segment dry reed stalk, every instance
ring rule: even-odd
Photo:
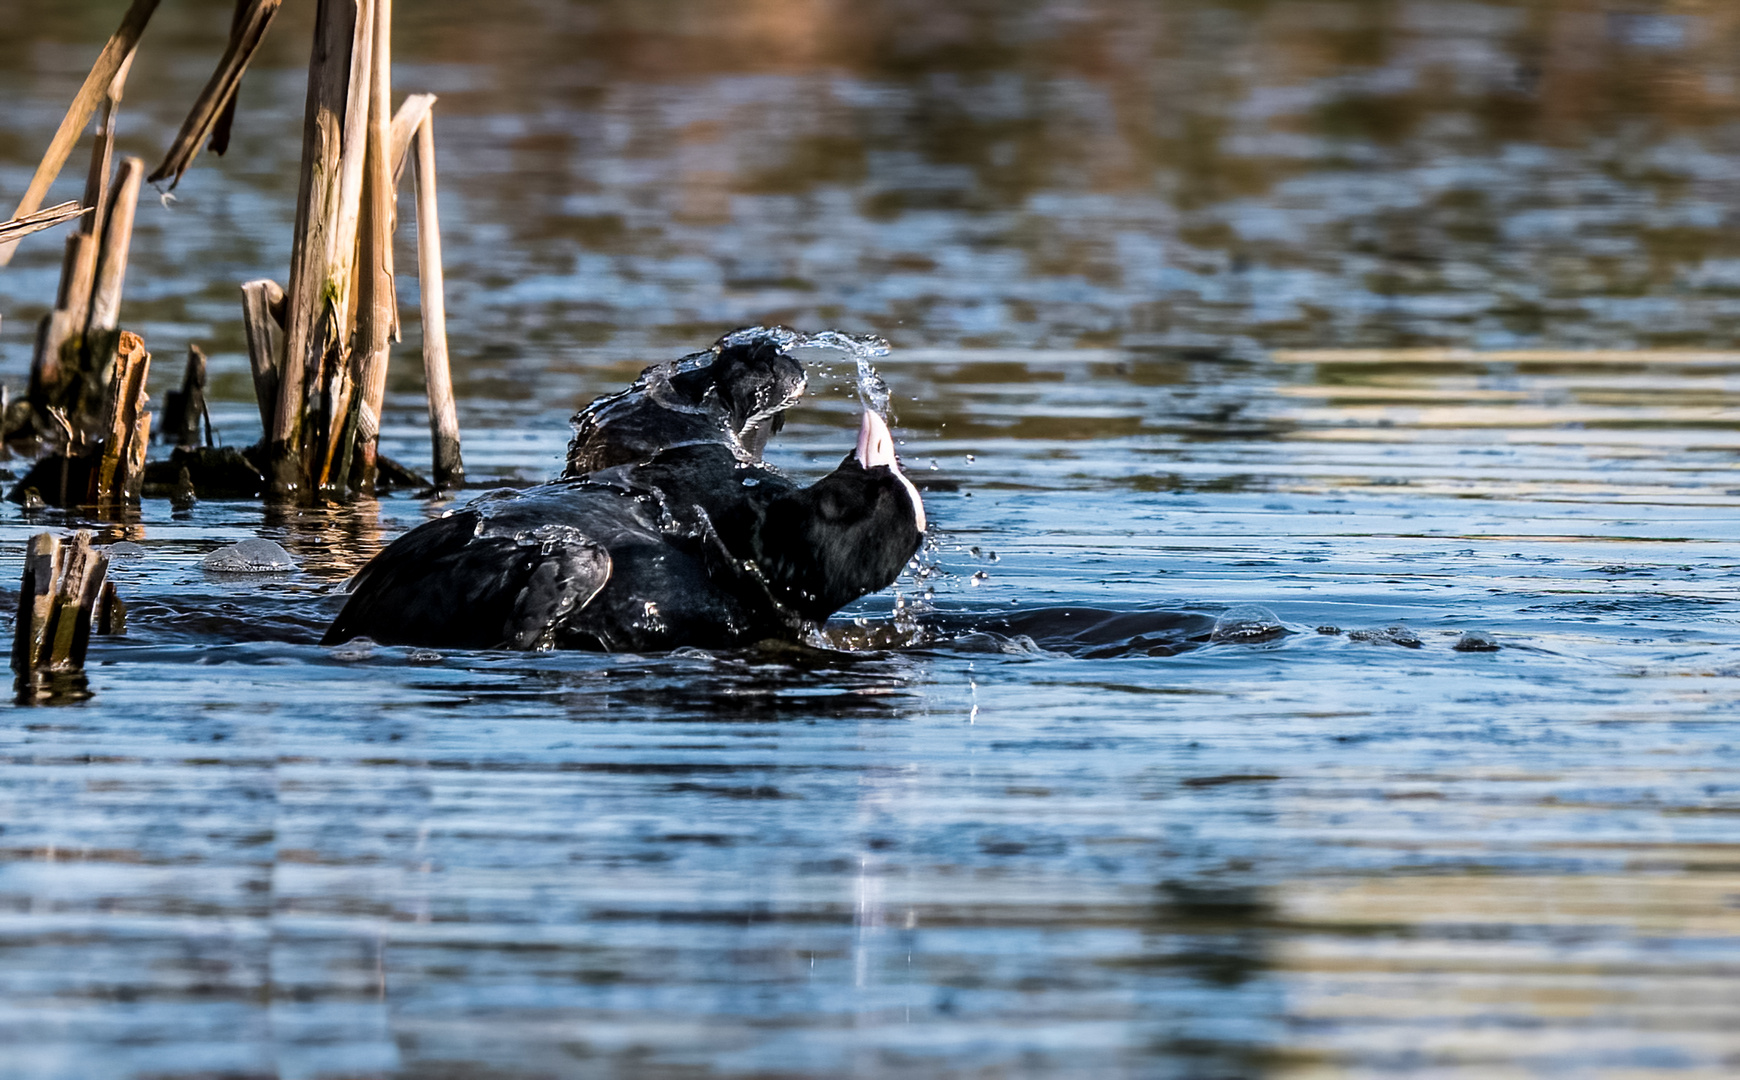
[[[378,0],[357,0],[345,106],[337,227],[330,235],[329,261],[331,265],[343,267],[347,272],[334,278],[332,285],[341,298],[339,330],[348,329],[355,295],[354,273],[373,93],[371,77],[374,60],[375,10]]]
[[[374,490],[380,415],[383,404],[390,341],[397,335],[397,310],[394,283],[393,237],[396,221],[396,191],[392,184],[390,80],[391,76],[391,0],[374,0],[374,58],[372,66],[362,221],[357,278],[358,293],[356,341],[352,359],[354,403],[346,402],[342,412],[335,407],[335,417],[351,418],[339,444],[330,451],[321,483],[342,483],[354,477],[358,490]],[[336,475],[330,469],[335,455],[342,466]]]
[[[117,110],[134,56],[129,52],[109,82],[102,107],[102,113],[92,137],[91,157],[87,172],[84,203],[89,210],[76,234],[68,239],[55,310],[43,318],[31,371],[31,399],[40,413],[49,403],[49,399],[62,397],[67,376],[65,351],[70,341],[76,343],[80,359],[88,359],[85,336],[111,193],[111,175]],[[87,365],[74,360],[73,371],[83,370]]]
[[[242,284],[244,324],[254,385],[265,437],[270,438],[278,400],[281,373],[285,355],[282,317],[286,298],[284,290],[273,281],[262,279]]]
[[[117,113],[133,58],[129,53],[109,83],[102,106],[102,113],[92,137],[92,153],[87,175],[84,197],[84,204],[95,209],[97,213],[83,222],[82,231],[97,236],[101,236],[104,222],[101,217],[105,210],[110,188]]]
[[[392,0],[376,0],[375,59],[372,71],[370,117],[370,157],[366,164],[366,175],[375,182],[372,206],[380,210],[385,222],[385,229],[370,235],[378,245],[379,257],[372,272],[379,274],[381,264],[385,267],[385,278],[375,278],[377,289],[370,302],[383,304],[390,317],[390,339],[395,344],[402,339],[397,299],[392,238],[398,228],[398,178],[391,153],[392,123],[396,115],[392,107]],[[386,354],[384,346],[380,355],[384,373]]]
[[[143,469],[146,445],[149,440],[149,414],[144,409],[150,357],[138,335],[125,331],[120,334],[109,382],[102,446],[92,481],[91,499],[100,511],[114,509],[137,495]]]
[[[206,149],[222,157],[227,151],[236,112],[238,94],[232,93],[227,102],[218,114]],[[232,16],[231,37],[235,37],[239,28],[248,16],[252,0],[236,0],[235,8]]]
[[[61,556],[60,538],[48,532],[33,535],[28,545],[23,571],[11,664],[13,671],[22,679],[37,668],[52,621],[53,605]]]
[[[134,0],[119,27],[106,44],[73,100],[12,217],[19,218],[30,215],[38,209],[93,113],[130,56],[160,0]],[[0,266],[8,265],[16,248],[16,239],[0,235]]]
[[[207,381],[207,357],[196,344],[190,344],[180,388],[167,391],[165,395],[161,435],[164,441],[180,446],[203,446],[201,423],[206,414],[205,392]]]
[[[140,502],[153,416],[142,408],[145,399],[143,379],[141,379],[136,420],[127,444],[123,471],[117,478],[117,504],[134,505]]]
[[[319,396],[328,352],[341,347],[349,332],[339,317],[347,310],[350,263],[354,256],[354,213],[347,213],[344,206],[350,162],[345,159],[353,127],[359,140],[367,117],[346,108],[352,96],[354,67],[371,61],[372,7],[368,0],[319,0],[310,66],[296,226],[287,292],[286,340],[272,422],[267,432],[273,493],[280,497],[309,493],[312,444],[318,434],[311,429],[310,399]],[[354,164],[360,181],[360,140]]]
[[[333,265],[344,267],[344,273],[333,278],[328,291],[333,298],[328,326],[330,333],[319,384],[322,391],[316,447],[310,461],[312,470],[310,494],[343,484],[355,435],[352,413],[355,385],[354,355],[358,347],[359,292],[364,288],[363,248],[367,245],[361,233],[372,137],[374,98],[373,71],[377,58],[378,9],[383,0],[359,0],[346,104],[338,224],[333,235]],[[335,475],[335,461],[344,466]]]
[[[83,200],[85,205],[93,209],[93,213],[82,221],[81,230],[84,234],[101,237],[104,224],[101,215],[106,204],[112,179],[115,130],[116,98],[112,87],[110,95],[105,98],[102,115],[92,136],[92,148]],[[130,62],[116,78],[117,84],[123,79]]]
[[[79,230],[68,237],[55,310],[65,311],[75,316],[75,320],[81,327],[88,315],[92,287],[94,283],[100,243],[99,236]]]
[[[120,598],[112,580],[105,580],[101,588],[96,608],[95,633],[105,636],[119,636],[125,634],[127,605]]]
[[[102,582],[106,576],[107,556],[93,549],[89,533],[76,534],[70,550],[65,550],[59,587],[56,591],[57,617],[48,637],[52,644],[48,659],[51,666],[82,667],[88,644],[91,613]]]
[[[425,111],[416,130],[416,203],[419,277],[424,367],[432,442],[433,481],[437,488],[452,489],[463,483],[464,472],[445,328],[444,277],[438,209],[432,113]]]
[[[162,162],[146,180],[155,184],[167,178],[171,191],[193,162],[203,144],[211,140],[215,152],[222,153],[214,137],[221,119],[233,115],[233,104],[245,70],[263,40],[283,0],[239,0],[227,47],[215,71],[201,92]]]
[[[105,224],[90,305],[87,336],[115,330],[119,321],[119,313],[128,260],[136,208],[144,172],[144,162],[136,157],[128,157],[122,160],[117,179],[105,209]]]
[[[69,341],[82,339],[87,319],[99,248],[99,238],[80,230],[68,237],[55,309],[45,315],[40,325],[31,369],[29,394],[31,401],[40,407],[48,401],[45,395],[61,385],[65,375],[63,353]],[[86,220],[97,217],[93,212]]]
[[[32,213],[4,222],[0,222],[0,242],[13,243],[31,234],[51,228],[88,213],[88,209],[82,206],[76,201],[69,201],[50,208]]]
[[[399,190],[405,168],[409,159],[412,139],[437,100],[435,94],[422,93],[408,95],[392,118],[389,159],[393,162],[392,186],[395,191]]]
[[[81,340],[85,321],[68,311],[56,310],[46,314],[40,324],[35,344],[35,356],[30,375],[28,398],[37,409],[45,411],[69,375],[66,362],[69,341]]]
[[[112,590],[105,590],[108,556],[92,546],[90,533],[78,531],[68,543],[49,533],[38,534],[30,540],[23,571],[12,659],[21,701],[34,701],[49,691],[51,676],[80,672],[86,659],[93,614],[103,596],[112,596]]]

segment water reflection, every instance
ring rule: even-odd
[[[1124,346],[1252,352],[1259,346],[1423,343],[1732,344],[1736,250],[1727,221],[1734,150],[1725,133],[1740,96],[1733,14],[1708,4],[1664,14],[1582,3],[1183,2],[1163,5],[1045,0],[937,12],[898,2],[673,3],[552,5],[516,0],[491,21],[438,1],[400,12],[401,82],[441,94],[442,168],[462,399],[531,397],[505,369],[554,363],[567,348],[626,351],[708,338],[721,326],[772,321],[880,332],[901,344]],[[151,340],[196,338],[239,357],[233,281],[282,269],[287,249],[308,12],[286,11],[243,93],[243,124],[228,160],[201,161],[172,213],[146,207],[130,318]],[[0,126],[0,180],[19,188],[83,60],[74,42],[98,40],[111,16],[101,4],[17,0],[11,17],[33,31],[0,44],[0,91],[23,106]],[[122,148],[152,157],[165,145],[227,24],[219,2],[160,13],[122,120]],[[35,244],[0,288],[9,319],[26,329],[50,300],[55,245]],[[7,370],[22,371],[27,333],[4,343]]]
[[[263,515],[261,535],[279,542],[301,566],[325,579],[342,581],[353,575],[389,541],[392,535],[383,529],[381,508],[375,498],[364,496],[344,505],[324,505],[316,507],[274,505],[266,508]],[[431,512],[437,512],[442,504],[427,504]]]
[[[553,476],[576,405],[737,325],[777,322],[882,334],[904,455],[939,526],[931,565],[802,648],[649,658],[315,647],[344,581],[386,540],[443,508],[404,497],[293,512],[216,501],[99,524],[49,511],[0,513],[0,549],[16,554],[36,529],[84,524],[143,550],[110,569],[133,609],[129,636],[94,646],[90,701],[0,723],[0,1074],[35,1077],[245,1075],[1181,1076],[1723,1074],[1732,1063],[1736,661],[1734,353],[1552,354],[1574,345],[1732,347],[1738,266],[1729,233],[1740,14],[1715,5],[1182,0],[929,5],[783,0],[499,4],[488,21],[450,0],[399,5],[399,85],[437,93],[452,335],[470,471],[488,485]],[[210,352],[215,426],[234,445],[256,433],[234,283],[286,267],[310,5],[288,5],[247,85],[231,155],[199,162],[171,207],[143,206],[124,316],[160,353],[195,338]],[[115,12],[109,3],[13,0],[0,55],[0,190],[19,191]],[[219,52],[232,5],[194,0],[158,11],[122,112],[122,152],[160,152]],[[820,371],[772,455],[808,477],[838,462],[856,407],[847,370]],[[0,377],[21,386],[34,319],[53,301],[57,246],[27,243],[0,279]],[[392,374],[382,449],[418,463],[428,437],[414,363]],[[298,568],[265,578],[204,573],[207,552],[255,535],[281,542]],[[1216,639],[1217,622],[1259,604],[1256,640]],[[1502,648],[1459,652],[1470,631]]]

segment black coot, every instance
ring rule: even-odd
[[[718,350],[646,372],[630,391],[597,401],[577,418],[569,468],[592,464],[587,473],[523,491],[494,493],[396,539],[359,573],[353,593],[323,640],[330,644],[365,635],[383,643],[442,647],[659,651],[684,646],[729,647],[771,638],[791,639],[858,597],[889,586],[917,550],[926,526],[921,499],[894,459],[893,441],[880,416],[865,412],[855,450],[830,474],[804,488],[759,461],[758,429],[772,424],[803,390],[802,367],[775,349]]]
[[[687,443],[708,442],[735,448],[745,460],[758,461],[770,435],[777,434],[783,424],[783,412],[801,398],[807,385],[802,363],[780,351],[773,338],[740,331],[721,338],[710,350],[647,368],[627,390],[599,398],[575,415],[563,478],[579,478],[603,468],[646,461],[664,449]]]

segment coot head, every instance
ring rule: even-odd
[[[921,497],[896,461],[892,436],[881,418],[868,410],[863,416],[857,446],[832,473],[804,489],[785,494],[758,509],[758,519],[749,530],[747,555],[759,565],[777,600],[806,619],[820,622],[852,600],[889,586],[920,547],[927,524]]]
[[[704,442],[719,443],[749,461],[758,461],[770,435],[777,433],[783,422],[782,412],[797,402],[805,392],[806,378],[802,363],[781,351],[776,336],[739,331],[721,338],[710,350],[647,368],[629,389],[598,398],[572,417],[574,436],[570,443],[564,477],[577,478],[601,469],[645,461],[670,446]]]
[[[759,459],[770,436],[783,428],[784,410],[795,404],[805,391],[807,380],[802,363],[781,351],[772,337],[758,337],[739,343],[723,344],[733,336],[727,335],[718,346],[718,356],[708,371],[708,381],[729,418],[730,428],[750,453]]]

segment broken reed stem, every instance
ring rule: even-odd
[[[68,375],[65,363],[68,342],[83,335],[84,317],[65,310],[54,310],[45,315],[39,326],[35,347],[35,356],[30,375],[28,396],[33,408],[45,412]]]
[[[395,344],[402,339],[395,283],[394,255],[392,239],[397,229],[399,191],[391,149],[392,122],[395,114],[392,108],[392,0],[376,0],[375,59],[372,74],[372,89],[370,113],[370,157],[365,170],[376,183],[375,207],[381,210],[386,228],[371,235],[380,246],[380,262],[385,268],[385,278],[376,278],[376,285],[385,287],[376,293],[374,303],[383,304],[390,319],[389,337]],[[386,353],[383,345],[381,360],[384,379]]]
[[[335,224],[332,211],[336,200],[351,39],[356,11],[354,0],[319,0],[310,63],[296,221],[286,303],[285,347],[276,396],[271,399],[272,418],[266,429],[274,492],[282,497],[302,490],[304,418],[310,370],[318,371],[318,358],[309,355],[315,347],[316,323],[326,302],[322,288],[329,275],[326,234]]]
[[[285,357],[284,334],[282,319],[286,297],[284,291],[276,282],[262,279],[242,284],[244,326],[257,402],[261,413],[263,436],[270,441],[279,394],[281,373]]]
[[[412,139],[437,100],[435,94],[421,93],[408,95],[392,118],[389,157],[393,164],[392,186],[395,191],[399,190],[411,148]]]
[[[366,244],[360,232],[371,138],[377,7],[382,0],[359,0],[352,48],[344,126],[337,226],[332,234],[332,265],[339,270],[328,282],[327,348],[323,351],[319,387],[323,392],[311,459],[311,495],[343,481],[354,436],[352,410],[356,384],[353,357],[358,345],[359,294],[363,288],[362,249]],[[343,468],[335,478],[333,465],[341,456]]]
[[[123,470],[117,478],[114,505],[117,509],[123,505],[138,505],[141,496],[153,416],[142,408],[145,398],[143,377],[140,378],[135,424],[129,436]]]
[[[111,95],[105,99],[102,117],[92,137],[92,149],[83,202],[96,211],[81,224],[81,231],[88,235],[100,236],[102,231],[101,213],[108,197],[113,163],[113,148],[115,132],[115,98]],[[123,72],[116,80],[125,76]]]
[[[29,399],[39,410],[48,404],[45,395],[61,384],[63,377],[63,350],[70,339],[82,337],[87,320],[91,293],[95,277],[99,238],[81,228],[68,237],[55,309],[45,315],[40,325],[30,376]],[[86,217],[86,225],[100,216],[100,206]]]
[[[337,227],[329,236],[329,263],[345,272],[333,276],[331,287],[340,299],[338,329],[340,343],[346,342],[355,296],[355,264],[372,100],[371,76],[374,59],[375,6],[378,0],[357,0],[349,67],[343,131]]]
[[[237,95],[233,92],[217,116],[206,149],[215,154],[221,156],[227,152],[237,106]],[[232,39],[237,35],[250,11],[252,0],[236,0],[235,7],[232,17],[231,35]]]
[[[105,580],[101,588],[96,608],[95,626],[94,633],[104,636],[119,636],[125,634],[127,606],[121,599],[112,580]]]
[[[462,485],[464,475],[459,432],[446,338],[444,292],[444,277],[438,209],[432,114],[425,110],[415,134],[417,241],[424,368],[432,443],[433,482],[437,488],[452,489]]]
[[[88,213],[87,208],[83,207],[76,201],[68,201],[53,207],[0,223],[0,242],[14,243],[26,236],[51,228]]]
[[[53,597],[57,583],[60,542],[58,537],[48,532],[32,536],[28,545],[22,577],[11,664],[12,669],[21,679],[38,668],[43,644],[50,629]]]
[[[31,370],[30,398],[35,412],[41,416],[55,399],[64,398],[67,375],[65,351],[69,341],[77,341],[81,356],[89,357],[85,339],[100,252],[111,206],[112,186],[111,177],[116,115],[134,54],[125,55],[106,87],[101,117],[92,136],[91,157],[87,171],[84,202],[89,209],[77,232],[68,238],[55,309],[43,318]],[[82,371],[87,366],[74,361],[74,371]]]
[[[114,79],[133,52],[144,29],[161,0],[134,0],[118,29],[106,44],[73,100],[12,217],[25,217],[38,209],[99,103],[107,93]],[[8,265],[16,248],[16,238],[7,238],[0,234],[0,266]]]
[[[396,191],[392,184],[390,152],[392,115],[390,101],[392,0],[374,0],[373,59],[358,271],[357,335],[353,359],[354,421],[348,424],[338,454],[344,466],[335,477],[328,466],[322,484],[356,479],[359,490],[373,491],[380,418],[383,405],[390,341],[397,333],[397,310],[394,283],[393,237],[396,223]]]
[[[88,313],[91,290],[94,283],[99,242],[98,237],[82,230],[68,236],[55,309],[75,314],[77,324],[82,326]]]
[[[276,286],[262,280],[242,286],[250,359],[271,465],[269,483],[276,498],[313,498],[326,489],[373,488],[390,342],[399,338],[393,248],[398,184],[413,141],[428,145],[427,162],[419,167],[419,267],[424,280],[425,357],[437,473],[450,485],[463,477],[446,346],[438,225],[435,214],[432,130],[428,120],[433,95],[412,95],[395,116],[391,109],[391,0],[319,0],[310,66],[296,226],[282,320],[269,318]]]
[[[190,344],[180,388],[167,391],[165,395],[161,433],[163,441],[180,446],[202,446],[201,422],[206,413],[205,394],[207,379],[207,358],[197,344]]]
[[[102,113],[92,137],[92,153],[87,175],[84,197],[85,205],[96,209],[96,213],[84,222],[82,232],[101,237],[103,225],[102,215],[110,193],[117,111],[123,95],[133,56],[129,53],[109,83],[102,106]]]
[[[222,153],[213,138],[221,118],[232,114],[233,103],[245,70],[262,43],[283,0],[239,0],[229,41],[216,69],[196,100],[163,161],[147,179],[154,184],[167,179],[172,191],[204,145],[212,139],[215,152]]]
[[[285,350],[271,424],[267,433],[273,494],[282,497],[305,493],[309,485],[310,399],[320,394],[323,362],[333,341],[343,341],[332,324],[340,302],[338,284],[347,280],[355,233],[339,245],[343,185],[342,173],[355,39],[373,29],[355,0],[319,0],[310,66],[295,234],[287,293]]]
[[[91,299],[86,336],[117,329],[136,209],[144,171],[143,159],[129,156],[122,161],[117,179],[105,209],[106,220]]]
[[[115,354],[109,384],[102,448],[92,483],[91,500],[100,511],[110,511],[137,498],[142,477],[146,447],[149,441],[150,414],[144,411],[150,356],[138,334],[121,332]]]
[[[67,543],[51,533],[36,534],[29,542],[23,570],[12,660],[21,701],[32,701],[49,689],[50,676],[79,672],[85,664],[94,611],[102,597],[113,593],[105,589],[108,560],[104,553],[93,548],[91,534],[79,531]]]

